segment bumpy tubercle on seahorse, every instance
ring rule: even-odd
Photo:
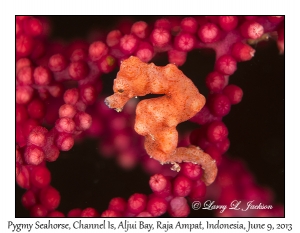
[[[176,127],[178,124],[189,119],[202,109],[205,103],[205,97],[201,95],[191,80],[184,75],[175,65],[171,64],[162,67],[142,62],[139,58],[132,56],[122,62],[113,86],[114,94],[106,98],[105,102],[108,107],[114,109],[119,112],[130,98],[138,96],[144,96],[148,94],[165,94],[164,96],[143,100],[139,102],[136,109],[135,130],[138,134],[145,136],[145,141],[144,143],[145,149],[149,156],[157,160],[162,164],[170,163],[173,164],[172,170],[180,171],[180,167],[178,163],[185,162],[191,162],[200,165],[204,172],[202,179],[207,186],[211,184],[215,180],[217,173],[216,161],[212,159],[210,155],[206,153],[196,146],[182,147],[177,148],[178,140],[178,134]]]

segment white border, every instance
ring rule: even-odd
[[[295,69],[299,68],[299,19],[296,1],[248,1],[205,1],[201,0],[185,1],[170,0],[166,1],[135,1],[131,0],[121,1],[112,0],[108,1],[91,0],[81,1],[76,0],[70,1],[63,1],[59,0],[45,1],[2,1],[0,26],[1,30],[0,43],[2,50],[1,56],[2,82],[0,93],[0,97],[2,109],[1,114],[1,133],[0,148],[2,148],[1,158],[1,208],[1,232],[13,232],[7,229],[7,221],[33,223],[38,219],[14,219],[14,192],[15,178],[13,166],[15,159],[15,136],[14,129],[15,122],[14,112],[15,98],[14,88],[15,82],[14,65],[15,29],[14,18],[16,14],[31,14],[35,15],[54,14],[59,15],[63,14],[76,15],[87,14],[91,15],[108,14],[118,15],[139,14],[174,15],[179,14],[183,15],[190,14],[220,14],[225,15],[238,14],[242,15],[249,14],[261,14],[286,15],[286,26],[285,30],[286,40],[286,116],[286,198],[285,219],[250,219],[256,223],[293,223],[293,232],[299,232],[298,210],[299,184],[298,163],[300,154],[298,144],[299,146],[299,71]],[[226,223],[247,222],[249,219],[220,219]],[[75,219],[66,220],[56,219],[52,222],[74,222]],[[186,222],[196,222],[199,220],[186,218]],[[159,219],[145,219],[150,223],[154,223]],[[178,222],[178,219],[164,219],[164,221]],[[205,232],[219,232],[216,230],[208,230]],[[118,222],[122,219],[115,219],[111,221]],[[217,221],[217,219],[210,219],[207,221]],[[122,229],[113,232],[124,232]],[[87,219],[86,222],[95,222]],[[207,219],[198,219],[203,222]],[[267,232],[257,230],[254,232]],[[233,232],[245,232],[236,230]],[[78,230],[75,232],[84,232]],[[55,232],[63,232],[58,230]]]

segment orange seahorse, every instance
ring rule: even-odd
[[[164,96],[143,100],[138,103],[136,110],[135,131],[139,134],[145,136],[144,146],[149,156],[157,160],[162,164],[169,163],[173,164],[172,170],[180,171],[178,163],[185,162],[191,162],[201,165],[204,172],[202,179],[206,185],[210,185],[215,179],[217,174],[217,169],[216,162],[208,154],[204,152],[198,147],[193,146],[187,147],[177,147],[178,141],[178,134],[176,127],[179,123],[188,120],[201,110],[205,103],[205,97],[201,95],[191,80],[184,75],[175,65],[169,64],[163,67],[156,66],[153,63],[149,64],[143,62],[137,57],[132,56],[122,62],[113,86],[114,94],[106,98],[105,102],[108,107],[113,108],[117,111],[121,111],[124,106],[129,99],[136,96],[144,96],[148,94],[165,94]]]

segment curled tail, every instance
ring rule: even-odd
[[[217,175],[217,171],[218,171],[217,167],[216,162],[211,156],[203,151],[198,147],[194,146],[189,146],[191,147],[178,147],[175,151],[175,153],[171,156],[172,158],[167,162],[173,163],[190,162],[195,163],[201,166],[203,170],[204,173],[202,177],[203,182],[208,186],[213,183]],[[175,164],[175,170],[176,168],[177,164]]]

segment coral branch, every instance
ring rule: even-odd
[[[114,94],[105,99],[105,103],[111,108],[121,111],[124,106],[129,99],[135,96],[143,96],[149,94],[166,94],[163,96],[142,101],[137,105],[136,114],[135,131],[139,134],[145,136],[145,148],[148,154],[162,164],[169,163],[173,164],[172,170],[180,171],[180,166],[176,163],[187,162],[197,163],[202,166],[204,173],[202,178],[206,185],[210,185],[214,180],[217,173],[217,169],[215,161],[207,154],[197,147],[183,148],[184,147],[177,148],[178,134],[176,127],[178,124],[189,119],[202,109],[205,103],[205,97],[201,95],[190,79],[187,78],[173,63],[163,67],[158,67],[153,64],[144,63],[137,57],[132,56],[128,59],[123,61],[119,72],[114,82]]]

